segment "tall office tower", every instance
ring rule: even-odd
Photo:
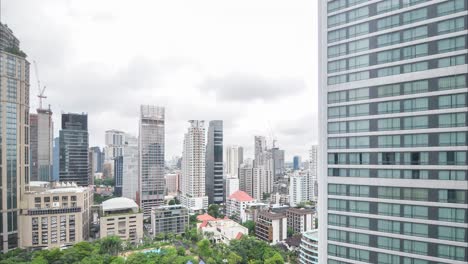
[[[90,149],[92,152],[92,161],[93,159],[92,165],[93,163],[92,173],[97,173],[102,172],[103,168],[104,158],[104,153],[101,149],[100,147],[96,146],[95,147],[91,147]]]
[[[0,23],[0,98],[0,130],[1,158],[0,168],[2,177],[0,179],[0,197],[3,205],[0,208],[1,216],[0,241],[1,245],[0,250],[4,252],[18,247],[18,218],[20,198],[24,192],[25,185],[29,180],[29,91],[29,62],[25,59],[25,55],[19,49],[19,43],[12,33],[7,27]]]
[[[204,121],[194,120],[189,121],[190,125],[187,132],[184,137],[182,165],[181,190],[181,203],[192,211],[200,211],[208,208],[208,198],[205,191],[205,132]]]
[[[165,109],[161,107],[149,105],[142,105],[141,108],[140,118],[139,141],[139,191],[140,207],[143,208],[145,217],[149,217],[151,212],[152,207],[164,205],[165,185],[164,173],[165,165]]]
[[[126,133],[125,138],[125,143],[123,149],[123,158],[122,181],[122,196],[137,201],[138,183],[138,169],[139,155],[138,140],[136,137]]]
[[[79,114],[70,113],[66,114],[63,114],[61,119],[62,125],[59,135],[60,139],[60,159],[59,164],[60,168],[59,175],[59,180],[62,182],[76,182],[78,186],[87,186],[90,184],[89,179],[90,172],[88,152],[88,119],[87,114]]]
[[[247,193],[251,196],[253,196],[253,185],[252,187],[253,179],[253,169],[252,165],[243,163],[240,167],[239,170],[239,189]]]
[[[123,190],[123,156],[119,156],[114,158],[114,179],[115,183],[114,192],[115,196],[120,197],[122,196]]]
[[[274,147],[268,151],[271,153],[272,165],[271,170],[275,177],[275,179],[277,179],[284,175],[285,171],[285,167],[284,160],[285,153],[284,150],[280,150],[278,147]]]
[[[52,111],[49,109],[41,109],[37,109],[37,114],[30,114],[30,139],[31,161],[30,160],[31,168],[31,181],[52,181],[53,171],[53,130]]]
[[[105,158],[104,162],[109,169],[110,167],[110,171],[107,171],[106,176],[110,178],[114,178],[115,176],[114,159],[122,155],[124,140],[125,142],[124,135],[125,133],[121,131],[112,129],[114,130],[109,130],[105,131],[105,141],[104,154]]]
[[[54,145],[53,146],[53,164],[55,164],[55,166],[53,166],[53,175],[52,180],[55,181],[59,181],[59,177],[60,165],[59,167],[60,161],[60,146],[59,148],[60,143],[60,139],[59,137],[55,137],[53,141]]]
[[[293,170],[299,170],[301,167],[301,162],[302,164],[301,157],[299,156],[294,156],[293,159]]]
[[[264,160],[264,156],[267,149],[266,142],[266,140],[264,136],[255,136],[254,139],[254,166],[256,167],[263,166]]]
[[[215,120],[209,122],[208,132],[207,137],[206,154],[205,183],[206,194],[209,199],[209,205],[214,203],[219,204],[223,203],[225,198],[224,191],[223,145],[223,120]]]
[[[309,159],[308,178],[307,182],[308,188],[308,192],[307,199],[310,201],[317,201],[318,195],[318,183],[317,174],[318,170],[317,163],[318,159],[317,158],[318,145],[312,145],[312,146],[309,152]]]
[[[258,200],[264,200],[266,194],[270,194],[273,190],[273,183],[274,177],[272,171],[264,168],[262,167],[254,167],[252,170],[252,189],[253,195],[251,196]]]
[[[243,162],[243,148],[239,146],[228,146],[225,148],[224,155],[224,168],[225,174],[227,178],[238,178],[239,176],[239,168],[240,166]]]
[[[320,145],[318,154],[319,168],[319,263],[460,263],[468,262],[467,175],[467,72],[467,0],[442,0],[366,1],[320,0],[319,5],[320,54],[319,65],[319,99],[320,141],[329,143]]]

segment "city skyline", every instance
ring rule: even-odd
[[[22,40],[22,48],[28,55],[28,61],[37,60],[41,81],[47,87],[44,105],[51,105],[55,125],[60,123],[59,117],[61,112],[87,112],[89,120],[90,146],[104,146],[104,132],[109,129],[121,130],[134,135],[138,134],[139,104],[154,104],[166,107],[167,130],[166,157],[179,155],[183,151],[179,142],[184,133],[186,121],[192,119],[223,120],[225,128],[225,144],[244,146],[245,156],[253,156],[251,137],[255,135],[275,136],[281,148],[286,150],[286,160],[292,160],[293,155],[307,156],[307,148],[302,148],[302,142],[311,145],[316,143],[316,136],[310,132],[314,126],[315,112],[308,106],[316,103],[315,74],[315,66],[311,59],[315,55],[314,26],[314,16],[309,16],[316,4],[308,1],[267,1],[270,8],[263,10],[266,0],[250,4],[244,1],[223,4],[212,1],[202,1],[194,5],[188,1],[186,6],[163,2],[143,2],[138,10],[152,10],[160,15],[149,15],[145,12],[136,16],[136,10],[122,1],[97,4],[83,1],[78,4],[43,1],[39,3],[7,0],[2,2],[2,21],[8,24],[18,38]],[[134,30],[142,20],[147,24],[161,24],[174,23],[179,35],[159,26],[151,31],[172,43],[181,43],[170,48],[162,44],[160,39],[146,34],[147,30]],[[121,38],[113,29],[113,23],[127,27],[133,38],[148,39],[148,43],[134,51],[133,42]],[[227,30],[212,44],[194,41],[192,31],[207,37],[213,29],[221,33],[223,26]],[[192,8],[208,19],[188,28],[181,27],[181,23],[193,23],[197,17],[191,13]],[[34,95],[37,89],[33,84],[31,88],[31,109],[37,108],[38,101]],[[261,11],[265,16],[266,21],[260,21],[253,16]],[[174,18],[164,15],[175,12],[185,15]],[[220,83],[228,84],[227,89],[216,90]],[[79,24],[81,33],[72,35],[67,33],[76,30]],[[53,42],[39,36],[52,34]],[[255,36],[258,30],[265,30],[264,36]],[[32,71],[31,82],[35,85],[36,77]],[[243,17],[244,22],[237,25],[238,17]],[[233,88],[240,88],[238,93],[229,92]],[[105,31],[109,39],[102,37],[101,31]],[[101,44],[116,48],[102,49]],[[127,87],[136,92],[129,96]],[[294,129],[288,129],[295,124],[302,124]],[[214,25],[209,21],[219,21],[220,25]],[[115,116],[119,116],[119,122],[112,121]],[[118,50],[120,56],[110,55]],[[58,125],[53,133],[58,136]],[[31,23],[40,27],[32,29]],[[99,30],[93,27],[99,23]],[[233,32],[233,25],[239,28]],[[93,45],[86,40],[93,39]],[[60,25],[56,25],[55,21],[61,21]],[[120,41],[114,41],[118,35]],[[247,44],[245,38],[251,39]]]

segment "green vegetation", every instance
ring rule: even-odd
[[[5,52],[16,55],[21,57],[26,58],[27,56],[24,52],[16,47],[8,47],[4,49]]]
[[[154,239],[145,238],[142,245],[136,246],[120,240],[118,237],[109,237],[93,242],[80,242],[69,248],[63,249],[42,250],[31,252],[19,249],[0,255],[0,264],[24,264],[28,263],[39,264],[76,264],[80,263],[89,264],[145,264],[156,263],[185,264],[189,261],[196,264],[201,260],[208,264],[222,263],[237,264],[258,264],[262,263],[277,264],[288,262],[296,264],[296,256],[276,247],[270,245],[253,237],[245,236],[238,240],[232,240],[229,246],[222,243],[214,244],[207,239],[203,239],[201,235],[196,228],[188,229],[184,236],[169,234],[162,235]],[[145,252],[144,249],[160,249],[160,253],[152,252]]]
[[[255,222],[251,220],[247,220],[249,221],[245,221],[242,225],[247,228],[248,228],[249,232],[249,235],[254,235],[255,233]]]
[[[94,204],[101,204],[103,202],[112,198],[114,198],[114,196],[112,195],[108,196],[104,196],[96,193],[93,196]]]
[[[104,185],[105,186],[115,186],[115,180],[111,178],[107,178],[105,179],[95,179],[94,182],[96,186]]]
[[[211,204],[210,206],[209,204],[208,210],[208,214],[214,217],[215,218],[222,218],[225,216],[220,213],[220,206],[217,204]]]

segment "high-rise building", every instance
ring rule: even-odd
[[[318,161],[317,157],[318,145],[312,145],[312,146],[309,153],[309,155],[310,153],[308,165],[309,163],[308,174],[308,179],[307,183],[308,187],[307,189],[308,191],[307,199],[310,201],[317,201],[318,195],[318,180],[317,175],[318,171],[317,162]]]
[[[272,172],[262,167],[256,167],[252,168],[252,189],[253,195],[251,196],[258,200],[264,200],[265,196],[266,195],[272,193],[273,189],[273,182],[274,178]]]
[[[115,183],[114,190],[114,195],[118,197],[122,196],[123,190],[123,156],[119,156],[114,158],[114,179]]]
[[[114,165],[115,165],[114,159],[118,157],[122,156],[124,141],[125,143],[125,132],[113,129],[105,131],[105,137],[104,158],[105,156],[104,163],[106,164],[106,168],[110,168],[110,170],[106,170],[106,178],[115,178],[115,169]]]
[[[253,185],[252,187],[253,179],[253,168],[251,165],[247,164],[242,164],[239,169],[239,190],[241,190],[245,192],[251,196],[253,196]]]
[[[275,177],[275,179],[278,179],[285,174],[285,166],[284,162],[285,156],[285,152],[277,147],[273,147],[273,148],[267,151],[271,153],[271,155],[270,153],[272,164],[270,169]]]
[[[264,164],[264,158],[265,152],[267,151],[266,140],[264,136],[255,136],[254,139],[254,166],[256,167],[265,165]]]
[[[3,205],[0,208],[1,226],[0,233],[1,243],[0,250],[4,252],[18,247],[18,218],[20,199],[29,180],[30,159],[29,148],[29,63],[25,58],[25,54],[19,51],[19,41],[15,38],[10,30],[4,25],[0,23],[0,95],[1,99],[0,106],[0,125],[1,129],[0,140],[1,147],[0,160],[1,158],[0,168],[2,177],[0,178],[1,190],[0,197]]]
[[[52,111],[49,109],[37,109],[37,114],[30,114],[30,129],[29,133],[30,137],[30,181],[52,181],[53,175],[53,130]]]
[[[89,179],[90,172],[88,150],[88,121],[87,114],[64,113],[62,116],[62,126],[59,133],[60,141],[60,159],[59,164],[60,168],[59,175],[60,182],[75,182],[80,186],[87,186],[90,184]]]
[[[102,172],[103,168],[104,158],[104,153],[101,149],[100,147],[96,146],[90,148],[92,152],[92,160],[93,160],[92,164],[94,165],[92,169],[92,173],[98,173]]]
[[[60,139],[59,137],[55,137],[53,141],[54,145],[53,146],[53,165],[54,163],[53,170],[53,178],[52,176],[53,181],[59,181],[59,176],[60,168],[59,163],[60,165],[60,146],[59,148],[60,143]]]
[[[139,144],[139,191],[140,207],[143,208],[145,217],[149,217],[151,212],[151,207],[159,206],[164,204],[165,186],[164,174],[165,162],[165,109],[161,107],[149,105],[142,105],[140,115]]]
[[[225,174],[227,178],[238,178],[239,176],[239,168],[240,166],[243,162],[243,148],[239,146],[227,146],[224,150],[224,168]]]
[[[136,137],[126,133],[125,138],[125,143],[123,149],[123,158],[122,181],[122,196],[137,201],[138,184],[139,180],[138,173],[139,151],[138,144],[138,140]]]
[[[179,173],[175,173],[171,174],[166,174],[165,177],[166,190],[168,195],[178,196],[177,195],[177,194],[179,190]]]
[[[289,198],[290,206],[296,206],[301,203],[308,201],[308,197],[307,196],[308,192],[307,175],[294,174],[296,175],[292,175],[289,179],[290,180],[289,185]]]
[[[184,137],[182,165],[181,190],[181,203],[192,211],[197,211],[206,210],[208,207],[208,198],[205,191],[205,132],[204,121],[194,120],[189,121],[190,125],[187,132]]]
[[[301,167],[301,157],[299,156],[294,156],[293,159],[293,170],[299,170]]]
[[[320,0],[319,5],[320,54],[319,59],[319,142],[328,142],[319,146],[318,156],[319,164],[319,263],[468,263],[467,173],[467,72],[467,0],[431,1],[408,0],[400,1],[366,1]]]
[[[224,189],[223,152],[223,120],[214,120],[209,122],[207,137],[206,154],[205,182],[206,194],[209,200],[209,205],[214,203],[219,204],[224,203],[225,199]]]
[[[224,184],[225,193],[226,197],[225,196],[226,200],[230,195],[239,190],[239,178],[226,178]]]

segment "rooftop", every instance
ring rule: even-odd
[[[297,214],[304,215],[308,214],[312,214],[315,212],[311,209],[303,208],[294,208],[292,207],[286,210],[289,212],[291,212]]]
[[[117,211],[127,209],[138,209],[138,205],[136,204],[134,200],[127,198],[121,197],[117,197],[119,198],[114,198],[107,200],[102,203],[102,207],[103,211]]]
[[[212,221],[217,219],[215,218],[210,215],[206,213],[202,215],[198,215],[197,218],[198,221]]]
[[[249,195],[246,192],[239,190],[230,195],[228,199],[231,199],[244,202],[253,201],[254,199]]]
[[[284,214],[280,213],[275,213],[267,211],[262,211],[258,214],[260,215],[270,219],[281,219],[287,217]]]

